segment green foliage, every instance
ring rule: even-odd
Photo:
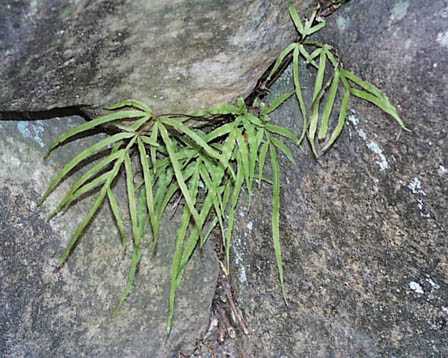
[[[71,186],[50,217],[61,213],[89,193],[95,195],[92,206],[74,232],[60,260],[60,266],[64,265],[84,232],[107,198],[124,250],[130,245],[132,250],[128,279],[119,304],[125,302],[133,288],[142,256],[145,251],[156,252],[161,223],[168,207],[177,194],[182,200],[182,217],[177,233],[171,269],[167,327],[169,332],[173,323],[176,294],[187,265],[195,251],[204,246],[215,228],[219,228],[225,253],[225,267],[229,270],[233,231],[236,223],[236,213],[242,190],[252,193],[255,183],[268,182],[272,187],[272,240],[281,290],[286,303],[280,231],[281,185],[279,151],[293,162],[294,157],[289,145],[300,145],[306,137],[316,158],[327,150],[335,143],[344,128],[351,95],[372,103],[390,115],[401,127],[405,128],[396,109],[381,91],[344,68],[333,47],[306,39],[326,25],[315,13],[303,22],[294,7],[289,8],[290,15],[300,39],[284,48],[272,68],[269,77],[275,76],[288,58],[292,56],[292,74],[295,91],[277,97],[267,104],[257,97],[249,109],[241,98],[232,104],[225,104],[191,115],[155,115],[150,107],[138,100],[125,100],[108,107],[108,113],[61,134],[50,148],[50,152],[77,136],[106,125],[114,127],[117,131],[82,151],[66,164],[52,179],[42,201],[46,199],[71,172],[87,166],[83,173]],[[298,102],[303,129],[300,135],[271,121],[270,115],[294,94]],[[308,101],[302,84],[301,71],[307,64],[314,73],[314,86],[311,97]],[[121,203],[115,194],[117,179],[124,174],[128,202]],[[267,157],[272,167],[272,180],[264,178]]]
[[[344,128],[351,97],[351,95],[370,102],[391,116],[404,130],[408,130],[400,118],[397,110],[391,103],[385,94],[373,85],[361,79],[353,73],[344,68],[343,64],[333,47],[316,41],[311,41],[307,38],[321,29],[325,26],[325,21],[317,16],[317,9],[308,20],[302,21],[295,8],[290,5],[289,10],[291,19],[298,33],[298,40],[286,47],[277,58],[269,74],[268,79],[274,76],[288,58],[292,56],[292,75],[296,96],[301,114],[302,132],[299,141],[299,145],[306,137],[316,158],[320,156],[334,144]],[[309,71],[314,74],[314,85],[312,95],[307,102],[302,81],[301,70],[307,66]],[[336,122],[332,124],[333,115],[338,109],[336,105],[339,94],[343,93]]]

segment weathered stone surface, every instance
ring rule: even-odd
[[[251,208],[243,207],[235,247],[235,270],[233,276],[238,286],[239,302],[253,333],[239,342],[241,350],[254,357],[448,357],[448,169],[448,149],[446,117],[446,99],[448,95],[448,2],[443,0],[427,2],[388,0],[358,0],[336,13],[322,37],[337,46],[347,66],[385,90],[413,131],[405,134],[385,115],[368,104],[353,100],[348,127],[334,149],[317,163],[308,155],[298,150],[296,165],[284,163],[281,230],[285,262],[288,308],[284,305],[279,288],[271,239],[269,202],[270,192],[267,187],[253,198]],[[277,121],[296,127],[296,104],[292,101],[276,113]],[[274,94],[282,93],[293,85],[285,80],[274,89]]]
[[[209,309],[216,285],[217,265],[212,252],[194,260],[178,296],[175,327],[169,340],[165,343],[166,304],[169,285],[168,280],[176,228],[172,221],[163,226],[158,255],[152,257],[146,252],[137,279],[137,287],[127,303],[115,317],[112,312],[118,301],[125,285],[129,260],[128,254],[124,256],[108,210],[104,210],[99,214],[62,271],[57,274],[53,271],[72,230],[86,212],[88,199],[75,206],[66,214],[47,223],[46,217],[66,186],[53,195],[43,209],[35,206],[51,177],[64,161],[86,144],[86,140],[76,141],[54,153],[49,162],[44,162],[45,147],[56,134],[80,122],[80,118],[61,118],[50,121],[16,122],[12,121],[0,122],[2,137],[0,141],[0,357],[168,357],[180,351],[189,352],[196,341],[208,328]]]
[[[287,2],[282,0],[269,1],[265,0],[198,1],[178,0],[106,0],[96,1],[76,0],[66,1],[56,0],[28,1],[6,0],[0,6],[0,111],[35,111],[77,105],[98,106],[126,98],[141,99],[154,106],[157,111],[185,111],[226,101],[249,93],[269,63],[294,34],[287,12]],[[298,7],[303,8],[312,0],[295,0]]]

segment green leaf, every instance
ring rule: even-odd
[[[319,120],[319,114],[320,102],[326,90],[328,83],[325,87],[316,84],[320,89],[312,103],[310,119],[310,124],[308,130],[308,139],[313,153],[316,158],[319,156],[316,147],[315,139]]]
[[[178,121],[174,120],[170,118],[166,118],[161,120],[162,123],[168,126],[172,127],[181,132],[185,134],[206,152],[211,157],[216,159],[221,160],[221,157],[219,153],[207,144],[207,142],[191,129],[182,123]]]
[[[312,101],[314,102],[316,100],[322,89],[324,79],[326,66],[326,52],[321,50],[320,54],[318,71],[316,77],[314,86],[313,97]]]
[[[233,232],[236,218],[236,211],[244,179],[242,160],[240,153],[237,157],[238,165],[235,184],[234,186],[229,205],[230,205],[227,215],[228,220],[227,225],[225,236],[225,248],[226,268],[229,269],[230,265],[230,253],[231,249]]]
[[[153,191],[153,178],[149,166],[148,158],[146,150],[141,138],[137,138],[137,142],[139,153],[140,161],[143,173],[146,200],[146,204],[148,211],[151,224],[153,240],[154,242],[158,242],[158,224],[154,225],[152,221],[156,219],[154,206],[155,207]],[[153,245],[156,247],[156,244]]]
[[[410,131],[405,125],[401,119],[395,107],[389,102],[387,98],[380,98],[373,95],[365,91],[359,90],[351,87],[350,91],[353,95],[360,98],[372,103],[379,108],[392,117],[399,125],[403,130]]]
[[[318,68],[318,66],[316,62],[313,59],[319,55],[318,53],[315,57],[312,57],[311,55],[306,49],[303,45],[299,45],[298,47],[301,55],[306,59],[308,65],[309,64],[310,64],[316,68]]]
[[[321,123],[318,134],[318,140],[322,140],[326,138],[328,131],[330,118],[334,105],[335,99],[337,94],[340,78],[340,74],[339,69],[335,69],[334,77],[333,78],[326,103],[325,104],[322,116]]]
[[[65,208],[69,206],[72,202],[78,199],[83,195],[86,194],[102,185],[108,179],[111,174],[113,170],[112,169],[111,171],[104,173],[81,187],[76,191],[73,193],[71,197],[69,202],[67,202]]]
[[[137,111],[121,111],[112,113],[102,116],[98,117],[79,126],[69,130],[58,136],[51,146],[48,152],[47,156],[57,147],[72,137],[79,134],[95,128],[101,125],[118,120],[137,118],[144,116],[144,113]]]
[[[265,128],[268,132],[274,133],[287,138],[291,140],[294,144],[297,144],[299,140],[294,132],[288,128],[275,125],[271,123],[266,123]]]
[[[272,170],[273,179],[272,190],[272,236],[274,249],[280,284],[283,296],[285,303],[287,302],[285,288],[284,284],[283,269],[283,258],[281,249],[280,234],[279,228],[280,224],[280,167],[277,155],[276,149],[272,146],[270,146],[270,154]]]
[[[225,124],[216,128],[206,135],[206,142],[210,142],[216,139],[217,138],[219,138],[228,134],[232,131],[235,126],[233,122],[232,122]]]
[[[159,130],[168,152],[169,156],[174,172],[177,181],[180,189],[187,205],[198,227],[199,233],[202,227],[202,223],[200,221],[199,215],[195,207],[189,191],[185,183],[184,175],[183,174],[179,163],[176,157],[174,147],[166,129],[163,125],[160,124]]]
[[[246,186],[250,189],[250,180],[249,176],[250,170],[250,164],[249,155],[248,144],[247,144],[245,136],[239,131],[238,130],[237,143],[238,141],[238,146],[240,153],[241,159],[240,163],[242,167],[243,174],[246,182]]]
[[[168,303],[167,333],[169,335],[171,331],[174,315],[176,292],[179,285],[179,274],[182,269],[181,265],[184,248],[183,248],[185,239],[190,222],[191,217],[191,213],[187,207],[185,207],[182,216],[181,223],[177,231],[176,240],[175,251],[172,264],[170,278],[170,287]],[[198,191],[199,181],[199,166],[195,164],[195,168],[191,184],[189,189],[192,194],[192,199],[195,204]]]
[[[158,148],[160,145],[156,142],[158,141],[152,141],[154,140],[150,137],[142,135],[139,135],[139,137],[143,143],[148,145],[152,147]]]
[[[64,166],[62,170],[57,173],[51,180],[48,186],[48,188],[40,202],[39,205],[43,203],[48,196],[52,193],[69,172],[75,168],[79,164],[83,161],[99,152],[112,144],[113,144],[124,139],[129,139],[135,135],[131,133],[119,133],[112,136],[106,138],[94,144],[77,155]]]
[[[119,151],[115,152],[105,158],[94,165],[88,170],[78,179],[71,186],[69,191],[60,202],[56,208],[52,212],[47,219],[49,220],[63,210],[65,210],[74,200],[73,195],[77,190],[107,167],[110,163],[116,160],[124,154],[124,150]]]
[[[363,80],[357,76],[352,72],[345,69],[341,69],[341,75],[345,78],[351,81],[365,90],[371,94],[379,98],[383,98],[387,100],[387,98],[385,94],[375,86],[368,82]]]
[[[326,22],[324,21],[323,21],[319,23],[318,24],[311,28],[307,31],[307,35],[312,35],[314,33],[319,31],[326,26]]]
[[[267,81],[269,81],[274,74],[276,74],[279,69],[283,63],[285,59],[289,54],[291,51],[297,47],[297,44],[293,43],[289,45],[280,53],[273,67],[268,76]]]
[[[63,254],[60,259],[60,268],[64,265],[70,255],[77,244],[79,239],[82,235],[87,227],[90,223],[100,207],[101,207],[107,194],[107,190],[110,186],[118,172],[122,163],[122,159],[116,162],[109,178],[103,186],[94,203],[89,210],[87,214],[75,230]]]
[[[221,147],[222,157],[223,155],[222,163],[225,169],[226,168],[232,168],[229,166],[229,162],[232,156],[236,146],[236,141],[237,137],[240,133],[240,132],[235,126],[232,131],[230,133]]]
[[[126,107],[129,107],[137,109],[145,112],[151,115],[152,111],[150,107],[145,104],[144,102],[137,100],[130,99],[126,99],[105,108],[108,110],[114,110]]]
[[[249,177],[250,177],[251,187],[252,187],[253,182],[255,179],[255,174],[257,163],[258,157],[258,153],[265,134],[265,130],[263,129],[258,129],[256,133],[252,136],[251,136],[249,141],[250,155],[249,162],[250,160]],[[250,188],[249,193],[251,190]]]
[[[129,126],[130,130],[134,132],[138,131],[140,128],[150,120],[151,120],[152,117],[146,115],[142,118],[137,120]],[[157,145],[156,143],[155,145]]]
[[[150,154],[152,166],[154,174],[156,174],[157,151],[157,146],[151,146],[150,149]],[[155,122],[152,128],[150,137],[150,141],[153,143],[157,143],[159,130],[158,129],[158,124],[159,123]]]
[[[219,222],[222,233],[224,236],[223,212],[222,211],[223,205],[222,200],[219,194],[219,189],[217,183],[213,182],[209,174],[209,171],[213,172],[213,168],[208,167],[206,161],[205,163],[200,165],[200,175],[208,191],[213,197],[213,204],[215,212]]]
[[[266,157],[267,153],[269,149],[269,141],[266,141],[261,145],[260,152],[258,160],[259,165],[258,182],[260,186],[264,175],[264,169]]]
[[[129,212],[131,220],[132,233],[133,237],[134,243],[138,243],[140,239],[139,234],[138,236],[139,230],[137,211],[137,202],[135,193],[134,176],[132,167],[132,163],[128,153],[126,153],[124,161],[125,167],[127,192],[128,198]]]
[[[142,242],[145,237],[146,233],[146,229],[150,223],[150,217],[149,213],[147,209],[146,198],[146,192],[144,187],[138,190],[136,188],[136,194],[138,191],[137,200],[137,212],[138,232],[138,236]]]
[[[307,111],[306,107],[301,88],[299,63],[300,53],[298,48],[295,48],[293,54],[293,80],[295,89],[295,93],[298,101],[302,116],[303,120],[303,126],[302,133],[297,143],[299,145],[303,140],[307,131],[308,126],[307,117]]]
[[[335,142],[341,133],[345,126],[346,119],[350,104],[350,90],[348,82],[342,76],[342,81],[344,85],[344,94],[341,103],[340,110],[338,118],[338,122],[330,137],[328,141],[322,149],[323,152],[327,151]]]
[[[116,224],[119,232],[120,237],[120,241],[123,246],[125,246],[127,241],[127,236],[124,223],[123,216],[121,209],[118,203],[118,201],[115,195],[111,189],[107,187],[107,194],[109,202],[110,207]]]
[[[302,37],[304,37],[306,36],[304,26],[298,13],[296,9],[293,5],[290,5],[288,9],[289,10],[289,14],[297,30]]]
[[[291,151],[287,146],[287,145],[280,140],[276,138],[272,137],[271,140],[272,144],[273,144],[279,149],[283,152],[288,159],[289,160],[294,163],[295,162],[294,159],[293,155]]]
[[[269,106],[264,109],[263,113],[268,114],[269,114],[273,112],[285,102],[293,95],[294,95],[294,92],[290,92],[286,93],[276,97],[271,103]]]

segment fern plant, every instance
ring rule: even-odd
[[[140,261],[145,251],[156,253],[161,223],[168,205],[179,194],[183,204],[181,222],[178,228],[171,269],[167,328],[170,333],[173,321],[176,293],[186,268],[195,250],[204,246],[215,228],[220,231],[225,252],[225,267],[229,270],[233,231],[236,223],[236,212],[242,191],[252,192],[256,184],[267,183],[272,186],[272,240],[281,291],[286,302],[280,234],[280,153],[290,160],[294,160],[289,145],[301,145],[306,137],[315,156],[319,156],[332,146],[344,128],[351,95],[371,102],[391,116],[401,127],[405,128],[396,109],[381,91],[344,68],[333,48],[328,45],[308,40],[309,36],[323,28],[326,24],[315,13],[303,23],[294,7],[289,7],[289,13],[299,35],[298,40],[284,49],[276,60],[268,77],[276,75],[286,60],[292,56],[292,73],[295,91],[280,96],[267,105],[258,96],[249,108],[241,97],[234,104],[225,104],[191,114],[155,114],[150,107],[137,100],[125,100],[107,108],[107,113],[83,124],[60,135],[51,146],[49,152],[80,135],[88,135],[91,130],[112,126],[115,132],[81,152],[68,162],[51,180],[41,202],[46,199],[70,173],[89,163],[87,168],[71,186],[50,217],[60,214],[87,194],[94,194],[92,205],[74,232],[60,259],[60,267],[64,265],[77,245],[82,235],[98,211],[108,201],[123,247],[131,246],[132,253],[127,283],[119,303],[125,302],[133,288]],[[269,115],[292,96],[297,99],[303,125],[302,133],[298,135],[289,129],[273,123]],[[315,70],[313,97],[309,104],[305,101],[300,77],[301,61]],[[122,174],[126,179],[127,202],[120,202],[115,194],[116,182]],[[265,178],[265,163],[270,161],[272,178]],[[332,123],[332,113],[338,110],[337,123]],[[341,91],[342,97],[340,108],[335,105]]]

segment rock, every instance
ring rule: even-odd
[[[207,249],[205,255],[194,259],[178,295],[174,330],[166,343],[167,297],[176,226],[171,223],[163,225],[158,254],[154,257],[145,252],[136,283],[136,287],[127,304],[114,316],[113,311],[125,286],[130,255],[124,255],[107,207],[98,215],[64,268],[58,273],[53,272],[73,228],[85,214],[88,207],[88,199],[81,202],[64,215],[47,222],[47,214],[67,188],[67,184],[50,197],[45,207],[40,208],[36,205],[51,177],[70,156],[87,144],[88,139],[78,140],[55,152],[48,162],[43,160],[45,149],[56,134],[80,123],[82,119],[73,117],[42,121],[0,121],[2,135],[0,145],[0,357],[167,357],[179,352],[190,352],[196,340],[204,334],[208,326],[209,310],[215,289],[218,269],[213,251]]]
[[[351,2],[335,14],[321,37],[337,47],[346,66],[384,90],[399,109],[413,133],[402,132],[392,120],[371,105],[354,100],[347,128],[335,147],[317,163],[309,153],[296,152],[296,164],[283,163],[281,234],[284,254],[288,308],[282,300],[272,246],[269,208],[270,188],[266,187],[251,200],[252,206],[242,205],[235,244],[233,278],[238,292],[239,302],[253,334],[238,341],[239,349],[254,357],[448,357],[448,244],[447,240],[448,206],[448,148],[446,118],[446,99],[448,95],[448,3],[443,0],[424,2],[393,0],[359,0]],[[297,128],[297,104],[292,100],[274,115],[279,123]],[[272,96],[283,93],[293,85],[285,78],[274,88]]]
[[[97,107],[127,98],[140,99],[153,106],[157,112],[187,111],[231,100],[248,94],[281,48],[289,42],[295,33],[287,15],[287,2],[280,0],[187,1],[141,0],[62,1],[58,0],[27,1],[5,0],[0,6],[0,86],[0,111],[38,111],[82,105]],[[295,4],[302,9],[312,0],[296,0]]]

